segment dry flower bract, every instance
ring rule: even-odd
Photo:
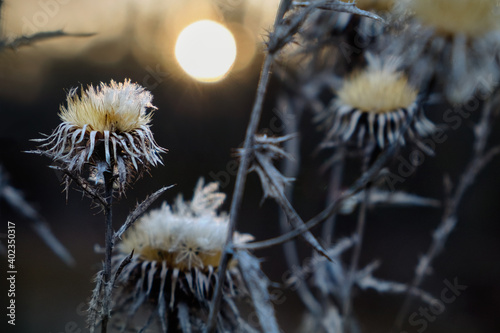
[[[424,86],[429,82],[436,81],[443,87],[444,93],[448,101],[454,104],[462,104],[470,100],[477,91],[484,96],[489,95],[498,84],[500,77],[500,9],[496,0],[415,0],[402,3],[401,8],[411,15],[408,28],[404,31],[402,41],[397,41],[408,66],[412,69],[412,76],[418,77]]]
[[[51,157],[54,161],[62,164],[65,169],[72,173],[81,174],[88,166],[88,176],[97,183],[102,183],[104,179],[104,172],[111,172],[117,179],[116,184],[121,192],[131,180],[134,172],[140,173],[162,162],[159,154],[167,151],[157,145],[150,128],[151,116],[151,110],[156,109],[151,103],[152,95],[141,86],[126,80],[122,83],[118,83],[112,80],[109,85],[104,83],[97,87],[90,86],[78,96],[75,89],[71,90],[67,97],[67,106],[61,106],[60,116],[62,123],[54,130],[52,134],[43,139],[35,140],[42,143],[36,152]]]
[[[218,183],[204,184],[201,178],[196,187],[192,200],[188,203],[179,196],[173,206],[164,203],[159,209],[152,211],[141,219],[126,233],[122,242],[117,245],[118,252],[113,258],[115,271],[126,256],[134,250],[134,254],[131,263],[127,265],[121,274],[118,282],[120,290],[116,295],[117,311],[133,311],[145,303],[153,304],[158,308],[152,313],[158,313],[160,322],[163,327],[176,327],[180,324],[177,311],[179,306],[186,306],[189,320],[193,328],[201,328],[208,313],[210,299],[217,277],[216,273],[227,235],[229,218],[226,214],[216,212],[226,197],[223,193],[217,192]],[[238,311],[232,305],[232,300],[235,296],[246,293],[236,263],[232,260],[226,273],[227,279],[223,290],[225,307]],[[219,321],[221,331],[234,331],[241,319],[237,313],[226,312]],[[252,240],[251,235],[235,233],[234,238],[235,244]]]
[[[327,126],[327,140],[347,142],[354,138],[359,146],[363,145],[367,139],[375,140],[379,147],[383,148],[387,143],[392,144],[399,140],[403,145],[406,139],[401,135],[401,130],[407,121],[411,122],[406,134],[411,140],[426,136],[434,131],[435,127],[424,115],[419,105],[417,90],[410,85],[405,75],[397,70],[401,59],[396,57],[390,57],[382,59],[367,53],[368,66],[361,71],[356,72],[344,80],[342,87],[336,92],[336,96],[331,102],[329,106],[318,115],[317,119]]]
[[[462,33],[469,37],[480,37],[490,32],[500,28],[500,21],[498,15],[496,15],[495,7],[499,5],[496,0],[414,0],[409,3],[411,8],[414,12],[417,19],[427,26],[434,27],[437,33],[444,35],[453,35]]]

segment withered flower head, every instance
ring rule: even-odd
[[[52,133],[44,139],[34,140],[42,143],[36,152],[50,157],[56,162],[60,163],[64,169],[72,173],[81,174],[85,171],[97,182],[102,182],[104,178],[104,172],[111,172],[117,179],[116,183],[122,191],[124,186],[131,181],[134,172],[140,173],[162,162],[159,154],[167,151],[163,148],[159,147],[154,140],[150,125],[152,115],[151,110],[156,109],[151,103],[152,95],[142,87],[126,79],[122,84],[111,80],[110,84],[101,83],[99,87],[90,86],[78,96],[75,88],[70,91],[67,97],[67,106],[61,106],[60,115],[62,122]]]
[[[410,2],[410,7],[414,12],[417,19],[427,26],[434,27],[438,34],[447,35],[454,35],[462,33],[469,37],[479,37],[500,28],[500,21],[498,15],[495,15],[498,4],[496,0],[415,0]]]
[[[216,212],[226,197],[223,193],[217,192],[218,184],[213,182],[205,186],[201,178],[196,187],[192,201],[186,202],[180,196],[172,207],[165,202],[160,208],[151,212],[136,222],[134,226],[126,233],[122,242],[117,245],[118,252],[113,258],[115,270],[129,253],[134,252],[131,263],[127,265],[121,274],[118,282],[120,290],[116,297],[117,311],[132,311],[148,304],[157,307],[151,314],[158,314],[162,326],[175,327],[180,324],[177,311],[178,307],[186,307],[189,320],[193,328],[203,324],[203,319],[208,315],[209,303],[217,278],[217,270],[227,235],[229,218],[226,214]],[[231,260],[226,274],[227,278],[223,289],[225,306],[236,296],[245,292],[235,260]],[[233,331],[239,317],[236,313],[233,317],[228,313],[220,318],[219,325]],[[235,233],[234,242],[239,243],[254,239],[250,235]]]
[[[412,77],[422,76],[422,81],[434,79],[444,89],[444,94],[448,101],[454,104],[463,104],[470,100],[476,92],[480,92],[483,96],[491,93],[500,79],[500,9],[496,0],[415,0],[402,2],[401,8],[411,15],[408,28],[402,33],[403,41],[399,42],[401,51],[407,59],[407,64],[412,70]]]
[[[346,78],[327,109],[321,112],[317,119],[323,122],[328,129],[327,139],[336,141],[347,142],[354,139],[360,147],[368,140],[374,140],[381,149],[388,144],[393,144],[399,139],[401,143],[405,144],[405,137],[400,135],[402,129],[406,122],[411,121],[406,136],[412,139],[425,136],[433,132],[435,127],[421,112],[418,99],[418,91],[410,85],[405,75],[397,70],[400,60],[397,56],[382,59],[367,53],[368,67]]]

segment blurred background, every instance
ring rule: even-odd
[[[263,40],[272,26],[278,0],[146,0],[142,1],[80,0],[13,0],[2,3],[0,27],[2,39],[11,40],[17,36],[62,29],[68,33],[92,33],[87,37],[60,37],[0,52],[0,162],[10,175],[9,183],[24,192],[26,199],[35,206],[50,224],[53,232],[77,260],[75,267],[68,267],[48,249],[26,220],[4,202],[0,203],[0,234],[5,236],[7,220],[16,223],[16,263],[18,270],[16,285],[16,327],[8,326],[2,309],[1,332],[85,332],[85,304],[93,287],[92,279],[103,256],[94,252],[94,245],[104,243],[104,219],[97,209],[91,209],[89,200],[72,189],[66,202],[60,175],[48,168],[49,159],[23,153],[36,147],[29,140],[51,132],[59,123],[58,112],[69,89],[129,78],[150,90],[154,96],[153,104],[158,107],[153,118],[153,131],[158,144],[170,150],[164,157],[165,165],[153,169],[127,192],[127,196],[115,205],[114,216],[115,227],[119,227],[136,203],[162,186],[176,184],[154,207],[164,200],[171,202],[179,192],[189,199],[199,177],[221,182],[221,190],[230,197],[235,184],[234,149],[242,144],[257,85],[263,54]],[[464,200],[457,229],[452,233],[445,250],[434,263],[434,270],[422,287],[439,297],[445,279],[467,285],[467,290],[428,326],[425,332],[497,332],[499,328],[496,311],[500,305],[500,189],[499,162],[498,157],[486,168]],[[377,277],[404,282],[410,281],[419,256],[427,250],[431,240],[431,233],[440,221],[442,210],[430,208],[376,209],[370,212],[361,262],[363,266],[374,260],[382,260]],[[448,133],[450,139],[437,147],[437,158],[427,158],[424,165],[398,189],[438,199],[443,199],[443,175],[447,173],[456,181],[469,157],[473,116],[459,130]],[[312,154],[321,137],[307,115],[302,125],[303,163],[297,182],[295,202],[298,211],[306,221],[324,207],[328,174],[319,171],[328,153]],[[200,35],[200,41],[181,50],[180,34],[187,26],[202,19],[223,24],[234,40],[236,59],[223,60],[219,72],[209,74],[182,67],[178,54],[199,55],[198,45],[218,34],[219,30],[202,29],[193,33]],[[258,240],[279,234],[277,206],[269,201],[260,204],[262,194],[257,176],[250,174],[238,230],[254,234]],[[364,332],[385,332],[390,328],[403,299],[399,296],[383,295],[368,291],[358,293],[353,307]],[[275,305],[284,332],[295,332],[300,324],[303,307],[294,294],[286,291],[285,301]],[[261,126],[278,135],[281,125],[275,101],[280,86],[279,79],[273,78],[268,92]],[[286,269],[280,246],[255,253],[263,259],[263,268],[273,281],[282,282]],[[337,236],[347,236],[353,231],[355,216],[346,216],[339,219]],[[2,307],[6,306],[6,258],[0,256]],[[234,45],[229,42],[219,48],[225,52],[216,55],[204,54],[203,59],[218,59],[234,52]],[[299,241],[304,259],[310,256],[310,249]],[[356,174],[346,176],[346,187]],[[420,306],[417,302],[411,312],[417,311]],[[493,140],[499,143],[499,135],[495,134]],[[229,209],[229,199],[223,208]],[[407,332],[417,331],[413,326]]]

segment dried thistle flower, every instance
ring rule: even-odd
[[[405,137],[401,135],[401,130],[409,119],[413,119],[407,131],[407,137],[413,140],[426,136],[435,130],[435,126],[425,116],[420,107],[418,97],[418,91],[410,85],[404,74],[397,69],[402,59],[395,57],[379,58],[367,52],[366,56],[368,64],[366,68],[353,74],[345,80],[328,107],[318,115],[317,120],[323,122],[323,126],[327,127],[327,141],[332,140],[336,142],[349,142],[354,138],[358,146],[362,146],[367,140],[373,140],[381,149],[387,144],[393,144],[399,139],[401,144],[405,144]]]
[[[498,4],[493,0],[416,0],[410,2],[410,7],[414,12],[416,18],[424,25],[434,27],[437,34],[446,35],[453,35],[461,33],[473,38],[482,36],[490,32],[500,28],[500,23],[495,13],[495,8]]]
[[[159,154],[167,151],[157,145],[150,128],[152,114],[149,110],[157,109],[151,104],[152,95],[142,87],[126,79],[122,84],[111,80],[110,84],[101,83],[100,87],[89,86],[79,97],[76,93],[76,89],[72,89],[67,96],[67,106],[61,106],[60,118],[62,122],[51,134],[42,139],[34,140],[42,143],[35,152],[45,155],[62,164],[64,169],[71,173],[79,175],[88,170],[88,176],[97,183],[102,183],[104,179],[104,172],[111,172],[118,180],[114,183],[122,192],[126,184],[132,181],[134,172],[140,173],[162,162]]]
[[[405,1],[400,4],[401,9],[411,14],[409,28],[404,31],[403,41],[398,40],[401,52],[407,59],[406,63],[412,70],[412,75],[418,78],[418,82],[430,81],[434,76],[443,87],[446,97],[451,103],[462,104],[468,101],[476,91],[489,94],[498,83],[500,76],[500,13],[497,2],[493,0],[416,0]]]
[[[151,316],[158,316],[162,328],[173,327],[177,330],[186,322],[197,332],[206,321],[213,288],[217,280],[216,272],[225,243],[228,227],[228,215],[216,211],[224,201],[225,194],[217,192],[218,184],[213,182],[205,186],[201,178],[197,185],[191,202],[186,202],[180,196],[172,207],[165,203],[160,208],[151,212],[139,220],[135,224],[125,235],[123,241],[117,245],[118,251],[113,258],[114,271],[118,270],[120,264],[129,253],[134,252],[131,262],[125,267],[117,281],[120,290],[115,297],[117,311],[126,313],[129,317],[123,328],[132,326],[134,320],[141,320],[133,317],[138,310],[148,306],[153,306]],[[220,331],[235,331],[241,320],[232,299],[236,296],[246,293],[235,260],[230,261],[226,282],[223,290],[225,311],[220,316],[218,323]],[[235,244],[253,239],[251,235],[235,233],[234,238]],[[185,307],[187,313],[181,314],[179,308]]]
[[[356,6],[372,13],[379,19],[367,16],[344,12],[316,9],[307,17],[295,39],[296,43],[291,44],[284,51],[279,63],[282,67],[283,84],[287,86],[291,105],[296,106],[300,104],[306,108],[315,111],[323,109],[328,100],[332,98],[331,89],[336,89],[340,80],[339,76],[344,76],[364,61],[364,50],[373,48],[379,39],[389,33],[392,20],[392,14],[389,10],[393,5],[393,1],[379,0],[356,2]],[[295,1],[295,5],[316,5],[321,7],[322,1]],[[355,5],[351,2],[347,5]]]

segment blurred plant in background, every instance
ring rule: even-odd
[[[117,19],[98,24],[94,19],[57,30],[77,5],[70,1],[39,2],[36,10],[9,25],[8,35],[0,41],[0,51],[60,36],[89,36],[84,44],[52,43],[53,59],[44,58],[36,48],[25,54],[8,53],[10,60],[0,63],[4,83],[34,87],[26,98],[34,98],[44,81],[22,76],[9,63],[27,56],[45,62],[80,56],[104,68],[129,64],[127,58],[142,67],[142,81],[110,77],[111,83],[89,88],[78,97],[74,88],[67,93],[67,106],[61,108],[61,124],[41,141],[37,153],[51,157],[68,189],[71,183],[105,213],[105,246],[96,250],[106,254],[102,269],[98,271],[86,314],[90,331],[146,332],[281,332],[280,325],[291,329],[287,314],[276,307],[293,294],[302,304],[293,311],[296,332],[423,332],[467,287],[460,277],[436,276],[446,286],[436,294],[424,284],[453,231],[462,219],[460,212],[468,192],[480,174],[500,153],[495,130],[500,109],[500,20],[497,0],[366,0],[350,1],[328,0],[299,1],[189,0],[131,2],[115,7]],[[204,109],[212,106],[202,97],[210,89],[239,89],[237,80],[263,59],[253,104],[240,106],[251,111],[243,144],[233,146],[237,162],[228,174],[236,176],[228,213],[221,213],[225,200],[224,188],[233,182],[197,182],[191,202],[179,195],[174,202],[149,211],[149,206],[170,187],[162,187],[131,210],[117,229],[112,217],[115,193],[123,200],[136,175],[151,171],[156,186],[166,180],[149,168],[163,163],[158,154],[167,151],[156,144],[151,131],[152,90],[156,99],[169,93],[177,99],[165,121],[156,125],[155,138],[165,134],[175,112],[186,107],[191,97],[177,93],[193,84]],[[366,249],[378,217],[387,222],[418,206],[415,221],[434,215],[432,239],[424,239],[414,272],[406,266],[380,274],[384,261],[393,260]],[[459,141],[468,143],[462,151],[467,157],[457,167],[460,171],[439,170],[439,180],[426,180],[422,187],[411,181],[428,160],[448,153],[443,147],[462,124]],[[202,142],[201,149],[187,142],[206,126],[187,123],[187,140],[179,139],[186,161],[170,145],[170,162],[181,171],[169,180],[181,185],[192,170],[187,161],[194,161],[207,174],[199,153],[212,143]],[[1,196],[24,215],[38,222],[41,216],[2,178]],[[383,323],[369,322],[358,301],[371,291],[384,295],[368,310],[391,320]],[[261,210],[249,205],[253,183],[252,171],[260,178]],[[65,262],[72,258],[46,228],[44,239]],[[280,283],[272,283],[264,266],[287,267]],[[278,108],[282,125],[279,131],[267,129],[264,122],[275,115]],[[239,128],[229,120],[219,133],[223,140]],[[245,102],[236,96],[221,103],[226,110]],[[212,23],[222,30],[189,29],[199,23]],[[394,294],[397,307],[387,308],[382,298]],[[243,233],[249,224],[267,233]],[[212,71],[227,56],[222,72]],[[221,43],[210,42],[220,31]],[[269,257],[256,258],[266,248]],[[72,34],[65,31],[85,31],[89,34]],[[271,238],[270,227],[280,231]],[[85,270],[88,279],[96,270]],[[390,248],[391,254],[397,255],[399,248]],[[30,75],[42,72],[42,64]],[[80,78],[69,78],[76,86]],[[432,197],[443,192],[443,200]],[[379,242],[389,241],[390,233]],[[22,4],[14,10],[27,10]],[[281,246],[284,263],[278,254]],[[439,190],[422,191],[426,187]]]

